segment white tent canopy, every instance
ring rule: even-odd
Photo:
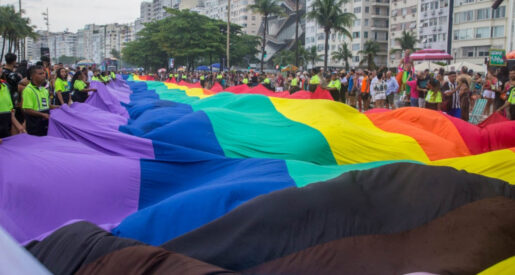
[[[448,65],[445,67],[446,71],[460,71],[463,66],[467,67],[468,70],[472,70],[475,72],[481,72],[481,73],[485,72],[485,68],[482,67],[484,66],[473,64],[468,62],[462,61],[463,62],[459,62]]]
[[[437,69],[443,68],[444,67],[437,64],[433,63],[429,61],[425,61],[418,64],[415,64],[415,71],[423,71],[427,69],[428,69],[431,71]]]

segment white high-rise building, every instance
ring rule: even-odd
[[[418,20],[417,29],[421,48],[442,50],[449,53],[451,49],[449,26],[450,13],[449,0],[419,0]]]
[[[418,38],[417,26],[418,20],[418,0],[392,0],[390,4],[390,16],[389,20],[390,26],[389,46],[388,55],[388,67],[394,67],[398,65],[402,55],[400,51],[393,54],[389,52],[393,49],[401,49],[399,42],[396,41],[396,38],[400,38],[404,31],[412,34],[416,38]]]
[[[261,24],[262,19],[261,15],[255,13],[247,6],[254,4],[254,0],[231,0],[231,22],[243,26],[242,31],[248,34],[257,35]],[[223,21],[227,21],[227,10],[228,0],[205,0],[201,1],[197,1],[196,7],[191,9],[214,19],[218,19]]]
[[[363,49],[365,42],[369,40],[377,41],[381,49],[376,53],[375,62],[377,66],[386,65],[387,61],[388,45],[389,14],[390,0],[354,0],[347,3],[341,8],[345,12],[352,13],[357,17],[353,25],[348,29],[352,34],[352,39],[344,36],[343,34],[332,31],[329,38],[328,61],[328,66],[335,67],[344,67],[344,61],[337,62],[331,58],[331,53],[335,51],[346,42],[352,52],[353,56],[349,63],[350,67],[358,68],[363,55],[358,52]],[[309,50],[312,46],[316,46],[318,54],[323,55],[325,46],[325,34],[322,28],[314,20],[306,20],[306,30],[305,47]],[[307,0],[307,12],[312,11],[313,0]],[[320,61],[314,66],[322,66],[324,61]],[[363,68],[367,65],[363,63]]]
[[[77,36],[76,50],[79,57],[83,57],[96,63],[101,63],[106,56],[109,52],[106,48],[106,26],[101,26],[92,24],[88,24],[82,29],[78,31]]]
[[[496,9],[492,9],[493,0],[455,0],[452,45],[452,54],[457,61],[465,61],[479,65],[484,64],[486,58],[489,54],[489,49],[504,49],[508,52],[515,49],[514,23],[515,13],[515,1],[505,1]]]
[[[142,2],[140,5],[140,19],[142,23],[147,23],[152,21],[153,15],[153,10],[152,3],[148,2]]]

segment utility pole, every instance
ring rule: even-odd
[[[19,50],[20,48],[22,52],[23,53],[21,57],[20,54],[18,57],[20,60],[25,59],[25,51],[26,37],[24,37],[23,40],[20,40]],[[23,1],[19,0],[19,12],[21,18],[22,16],[22,2]]]
[[[227,63],[227,67],[229,71],[230,69],[230,18],[231,4],[231,0],[228,0],[227,17],[227,43],[226,47]]]
[[[296,14],[295,12],[296,17],[296,21],[295,40],[295,66],[299,67],[299,53],[298,36],[299,20],[300,16],[299,15],[299,1],[301,0],[296,0]]]
[[[49,12],[47,7],[46,12],[43,12],[42,15],[44,16],[44,20],[46,21],[47,30],[46,31],[46,45],[49,49],[50,45],[49,38]]]

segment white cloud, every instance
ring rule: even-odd
[[[48,8],[49,12],[50,26],[50,32],[57,32],[67,29],[74,32],[88,24],[128,23],[139,17],[141,0],[87,0],[83,1],[71,0],[22,0],[22,7],[25,11],[24,16],[31,18],[31,24],[36,25],[36,29],[46,30],[46,26],[42,14]],[[18,9],[18,0],[0,0],[1,5],[12,4]]]

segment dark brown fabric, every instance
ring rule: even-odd
[[[474,202],[461,207],[425,225],[412,230],[396,234],[359,236],[340,239],[306,249],[247,270],[247,274],[402,274],[421,271],[439,274],[475,274],[515,254],[515,200],[499,197],[495,197]]]
[[[133,246],[111,253],[80,269],[76,274],[121,274],[125,275],[136,274],[179,274],[183,275],[192,274],[236,274],[236,273],[190,258],[186,256],[168,251],[160,248],[149,246]]]

